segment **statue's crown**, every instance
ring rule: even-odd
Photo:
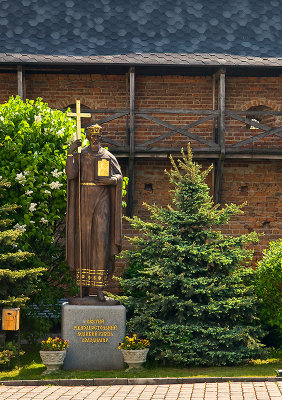
[[[101,133],[102,127],[100,125],[96,124],[94,125],[93,125],[89,127],[88,128],[88,129],[90,136],[95,135],[101,135]]]

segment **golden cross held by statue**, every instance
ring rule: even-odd
[[[69,112],[68,111],[67,116],[72,117],[76,117],[77,131],[77,139],[81,139],[81,119],[82,117],[91,118],[91,114],[89,113],[81,113],[80,102],[80,100],[76,100],[76,111],[75,113]],[[81,147],[79,147],[78,150],[79,154],[81,151]]]

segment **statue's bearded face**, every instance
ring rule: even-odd
[[[100,148],[100,136],[98,135],[90,135],[90,147],[93,152],[97,152]]]

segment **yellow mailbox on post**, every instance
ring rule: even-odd
[[[20,308],[15,308],[11,309],[3,309],[2,312],[2,330],[16,331],[19,330],[20,314]]]

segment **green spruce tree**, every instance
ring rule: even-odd
[[[42,274],[46,269],[39,267],[28,268],[28,265],[32,263],[33,254],[29,253],[18,248],[17,242],[24,230],[24,226],[19,226],[13,227],[14,223],[10,216],[18,207],[14,205],[3,204],[3,192],[11,186],[7,181],[0,179],[0,309],[7,307],[23,307],[29,298],[36,290],[38,276]]]
[[[261,354],[261,347],[255,338],[261,333],[255,316],[256,308],[256,300],[252,284],[254,271],[246,266],[252,258],[253,251],[245,245],[258,242],[258,236],[255,232],[235,237],[221,234],[220,226],[228,222],[232,216],[242,213],[242,205],[229,204],[222,208],[214,204],[205,180],[212,167],[202,172],[201,166],[193,162],[190,147],[188,147],[188,158],[182,150],[182,159],[176,163],[171,157],[172,169],[167,174],[173,187],[171,191],[172,203],[165,208],[146,204],[145,206],[150,213],[150,221],[146,222],[136,217],[129,220],[133,228],[141,233],[137,236],[129,239],[134,246],[133,250],[124,251],[123,256],[127,261],[128,268],[123,277],[119,278],[123,294],[117,297],[127,309],[129,330],[149,339],[151,343],[150,352],[151,358],[166,363],[178,365],[228,365],[241,363]]]

